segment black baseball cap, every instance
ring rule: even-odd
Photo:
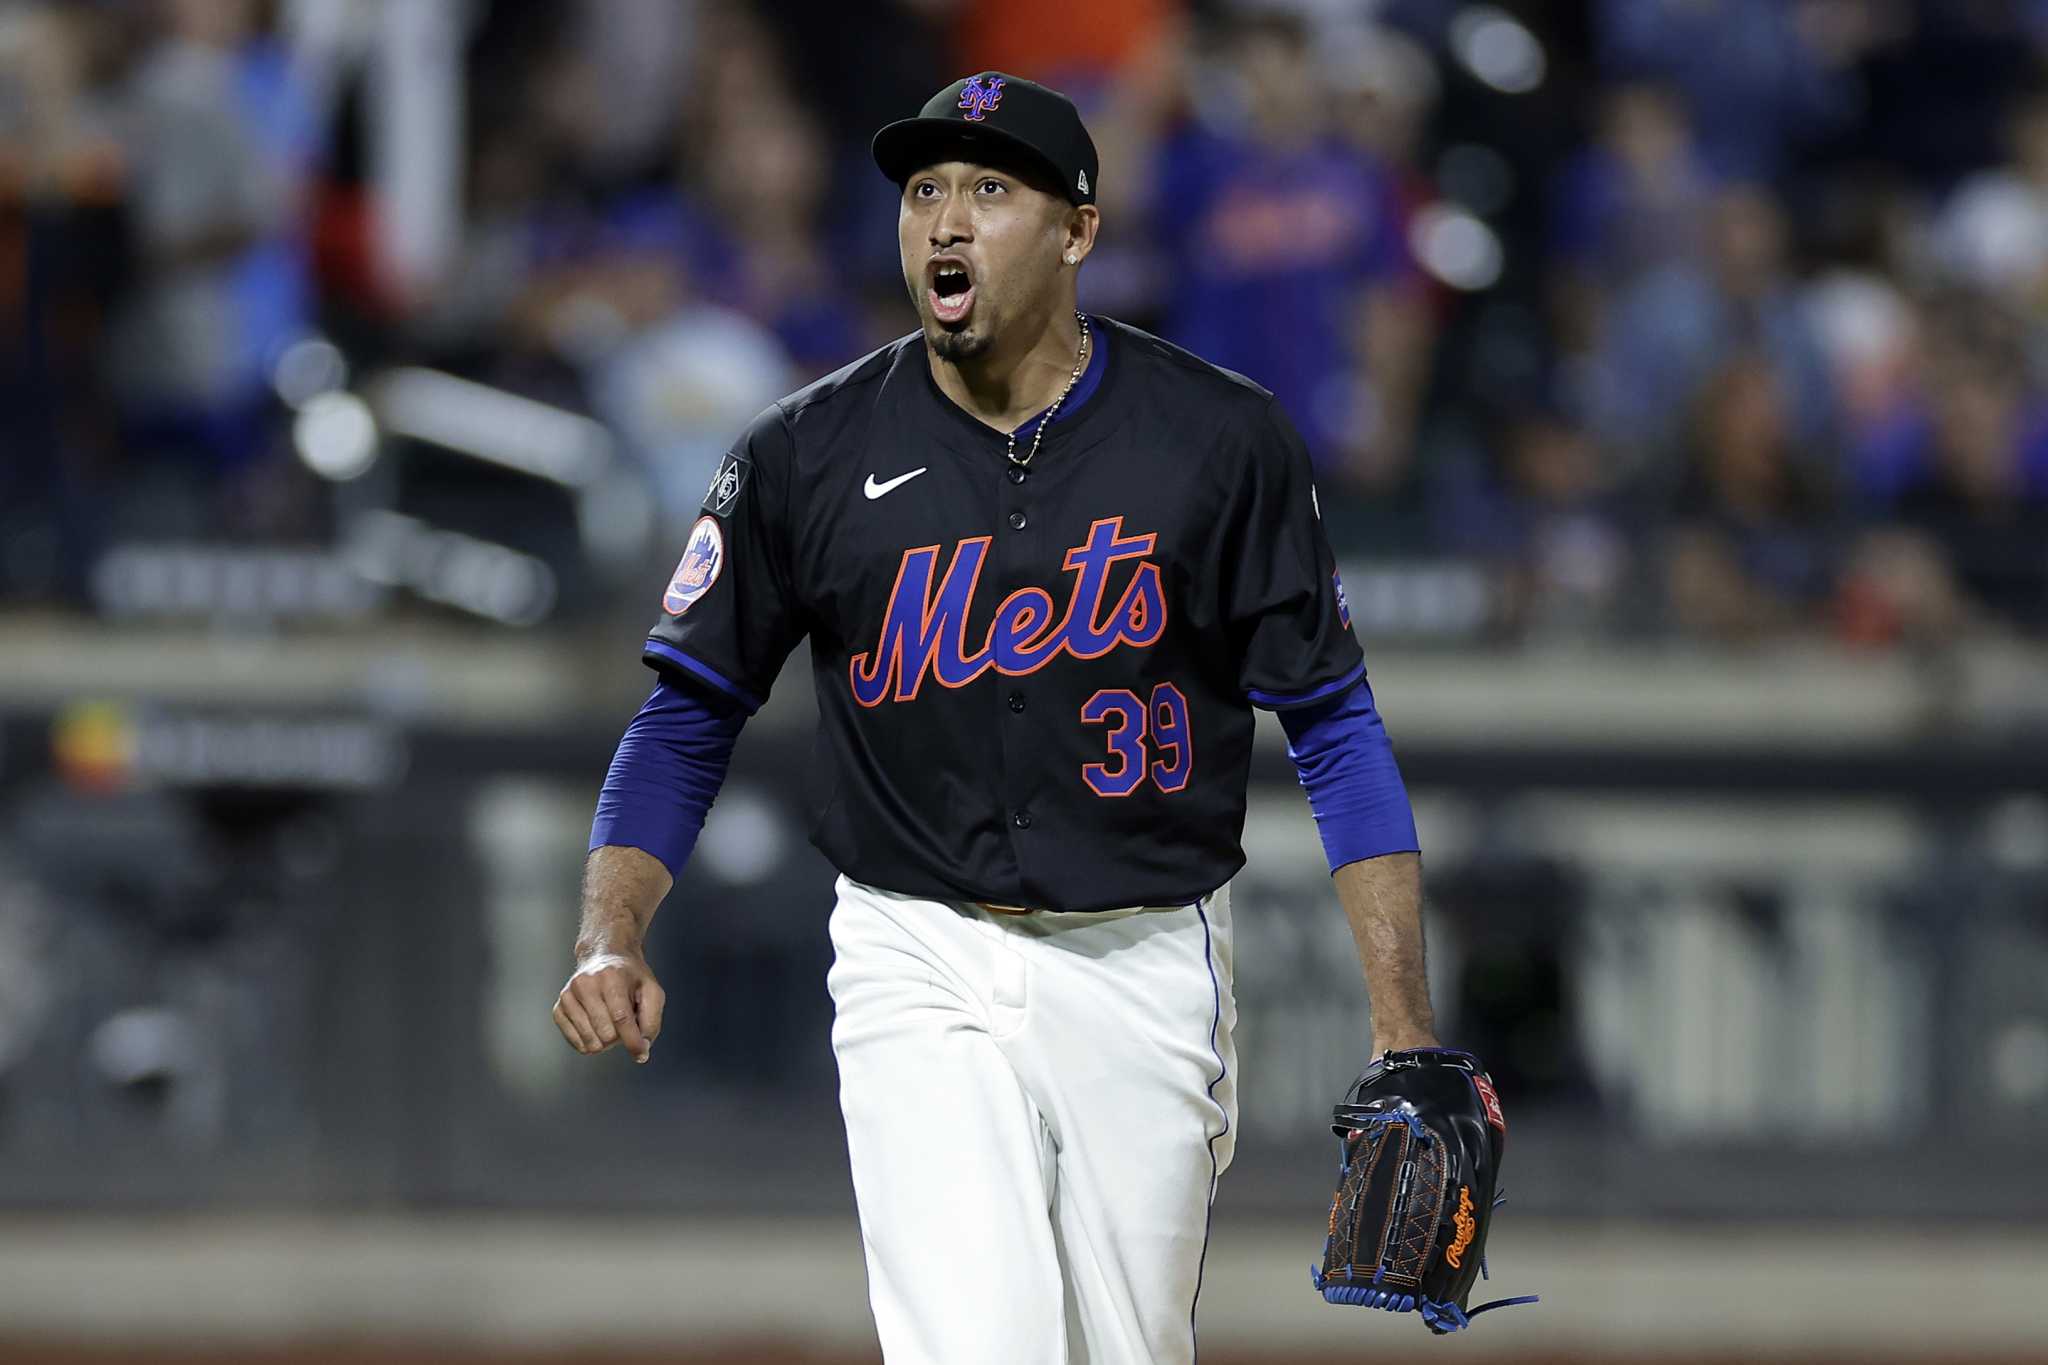
[[[997,72],[984,72],[953,83],[927,101],[918,117],[887,124],[873,138],[872,151],[879,168],[900,187],[918,170],[947,160],[967,160],[990,165],[1020,165],[1048,174],[1074,205],[1094,203],[1099,168],[1096,149],[1071,99],[1035,82]]]

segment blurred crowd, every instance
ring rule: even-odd
[[[1456,561],[1482,570],[1504,634],[1671,632],[1731,641],[1821,632],[1861,646],[2048,628],[2048,4],[2042,0],[473,0],[434,8],[451,19],[459,153],[444,170],[447,241],[388,174],[391,88],[361,32],[406,0],[0,0],[0,601],[78,599],[96,555],[121,538],[305,541],[335,534],[332,491],[295,456],[279,361],[310,336],[330,339],[352,374],[425,364],[601,420],[674,516],[693,506],[723,444],[765,403],[914,324],[895,259],[894,189],[873,170],[867,140],[968,71],[995,68],[1067,89],[1082,104],[1101,151],[1102,245],[1083,277],[1083,304],[1158,332],[1275,390],[1303,430],[1346,559]],[[429,245],[407,252],[390,221],[412,213]]]

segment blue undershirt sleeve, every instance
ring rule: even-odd
[[[659,859],[674,877],[680,875],[723,780],[747,712],[739,703],[676,683],[664,675],[622,736],[600,794],[590,839],[591,850],[608,845],[636,847]]]
[[[1412,810],[1389,740],[1366,683],[1362,681],[1324,704],[1278,712],[1289,741],[1289,755],[1294,761],[1319,830],[1331,872],[1351,862],[1397,852],[1420,851]]]

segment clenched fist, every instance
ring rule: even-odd
[[[648,1061],[652,1044],[660,1032],[665,996],[643,957],[601,952],[582,960],[559,994],[552,1013],[558,1027],[569,1044],[583,1054],[598,1054],[622,1042],[638,1064]]]

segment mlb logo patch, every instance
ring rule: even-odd
[[[1338,617],[1343,628],[1347,629],[1351,628],[1351,619],[1346,592],[1339,572],[1333,570],[1333,581]]]
[[[715,519],[708,515],[700,518],[693,528],[682,557],[663,598],[664,610],[671,615],[680,616],[716,583],[726,557],[722,533]]]
[[[1489,1078],[1483,1075],[1473,1075],[1471,1079],[1486,1115],[1488,1122],[1505,1134],[1506,1128],[1504,1114],[1496,1091]]]
[[[710,483],[701,510],[722,517],[730,510],[742,492],[750,470],[749,462],[729,453],[722,458]]]

